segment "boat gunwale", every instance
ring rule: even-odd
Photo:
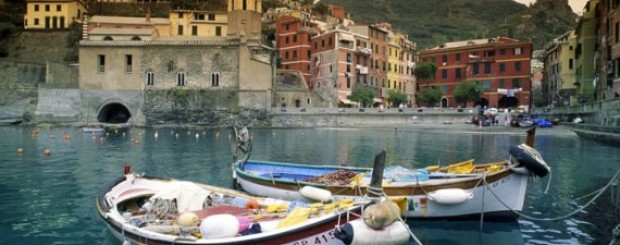
[[[113,212],[112,209],[107,207],[105,196],[115,187],[128,180],[126,176],[122,176],[101,188],[98,196],[96,204],[100,217],[102,217],[108,226],[115,230],[115,232],[120,233],[131,238],[131,240],[146,244],[246,244],[250,243],[271,244],[268,242],[280,239],[284,239],[288,236],[300,233],[302,234],[309,229],[319,229],[324,226],[334,222],[338,223],[340,221],[339,225],[348,222],[342,216],[350,217],[345,213],[357,213],[361,218],[361,213],[364,207],[371,203],[363,204],[351,207],[346,210],[337,211],[325,217],[317,217],[317,220],[305,225],[281,232],[276,232],[263,236],[259,236],[255,238],[249,238],[238,241],[201,241],[201,239],[194,241],[172,240],[169,241],[164,239],[147,237],[142,228],[134,226],[136,230],[141,232],[125,229],[125,224],[121,222],[118,218],[111,217],[107,214]],[[139,177],[150,180],[169,181],[177,180],[173,179],[145,176]],[[204,184],[193,182],[202,188],[212,186]],[[238,193],[248,197],[253,197],[235,190],[229,193]],[[357,220],[357,216],[353,215],[349,221]],[[214,186],[217,189],[225,189],[225,188]],[[156,234],[165,235],[165,234],[155,232]],[[119,214],[117,209],[115,213]]]

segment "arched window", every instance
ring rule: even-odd
[[[212,86],[219,86],[220,74],[218,73],[212,73],[211,76]]]
[[[103,40],[107,41],[111,41],[114,39],[110,36],[105,36]]]
[[[130,39],[133,41],[141,41],[142,39],[138,36],[134,36]]]

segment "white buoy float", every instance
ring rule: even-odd
[[[49,148],[45,148],[43,152],[43,154],[47,156],[51,155],[52,152],[51,151]]]
[[[381,229],[374,229],[366,225],[362,220],[358,219],[358,220],[351,221],[335,229],[334,236],[338,239],[344,242],[344,244],[358,245],[377,244],[388,245],[405,244],[409,241],[410,235],[407,225],[400,221],[395,222]]]
[[[218,214],[209,216],[202,220],[200,227],[200,231],[204,239],[205,238],[221,238],[234,237],[238,232],[240,224],[238,219],[234,215],[228,214]]]
[[[154,134],[154,138],[158,138],[158,132],[157,130]]]
[[[442,189],[427,194],[428,199],[435,202],[439,204],[448,205],[453,205],[462,203],[473,198],[473,193],[471,193],[459,188],[450,188],[446,189]]]
[[[303,186],[299,191],[299,192],[303,197],[314,201],[327,202],[331,201],[333,199],[333,195],[330,191],[315,187],[311,186]]]

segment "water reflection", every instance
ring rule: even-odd
[[[408,221],[408,223],[422,243],[429,245],[438,244],[445,245],[468,244],[493,245],[501,244],[504,245],[519,245],[524,244],[524,241],[519,224],[516,220],[512,221],[497,222],[485,221],[482,225],[477,221],[456,221],[434,220],[428,220],[426,221]]]

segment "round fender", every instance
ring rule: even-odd
[[[541,178],[545,176],[550,172],[550,168],[537,150],[525,144],[520,145],[511,147],[509,151],[510,155],[517,159],[517,162],[522,166],[526,168],[537,176]]]
[[[473,193],[470,193],[462,189],[456,188],[450,188],[446,189],[442,189],[427,194],[428,199],[435,202],[439,204],[448,205],[454,205],[462,203],[472,198],[473,198]]]

